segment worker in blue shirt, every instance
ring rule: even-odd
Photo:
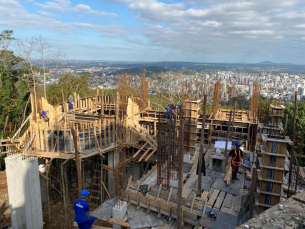
[[[49,119],[46,112],[44,110],[40,109],[38,109],[38,111],[41,116],[44,120],[45,122],[49,122]]]
[[[92,216],[86,216],[86,213],[90,211],[89,206],[89,204],[85,201],[90,192],[86,190],[82,190],[81,195],[81,199],[77,199],[74,204],[73,208],[75,211],[75,222],[79,223],[78,224],[79,229],[90,229],[93,224],[95,220],[96,219]]]
[[[176,115],[181,113],[181,105],[168,104],[166,107],[167,111],[167,119],[170,119],[170,116],[172,112]]]

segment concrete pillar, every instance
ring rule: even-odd
[[[114,188],[114,176],[113,172],[109,171],[108,172],[108,188],[107,186],[109,194],[113,192]],[[108,152],[108,166],[113,168],[114,162],[114,152]]]
[[[135,181],[135,182],[140,179],[141,175],[141,165],[140,163],[136,163],[132,165],[133,167],[133,181]]]
[[[115,167],[118,162],[117,159],[118,161],[118,152],[116,151],[112,151],[114,152],[109,152],[108,155],[108,166],[114,168],[115,170]],[[113,192],[114,190],[115,180],[113,172],[108,171],[108,190],[109,194]]]
[[[5,158],[7,178],[8,189],[11,215],[12,227],[15,229],[23,228],[32,229],[42,229],[43,227],[42,211],[41,196],[39,175],[38,166],[38,162],[37,158],[26,158],[24,159],[22,155],[12,155]]]
[[[112,217],[113,219],[121,221],[125,216],[127,212],[127,202],[118,200],[120,201],[120,204],[116,204],[112,209]],[[115,224],[113,224],[113,228],[119,229],[123,228],[122,226]]]

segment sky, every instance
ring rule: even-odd
[[[305,0],[152,0],[0,0],[0,31],[8,29],[13,30],[15,36],[22,40],[41,35],[46,38],[53,47],[60,47],[66,59],[89,60],[142,61],[179,61],[217,63],[237,63],[241,62],[250,63],[255,63],[263,61],[270,61],[278,63],[288,63],[305,64]]]

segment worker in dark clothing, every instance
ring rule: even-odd
[[[70,94],[68,98],[69,104],[69,110],[73,110],[73,107],[74,97]]]
[[[40,109],[38,109],[38,111],[41,116],[44,120],[45,122],[49,122],[49,119],[46,112],[44,110]]]
[[[166,107],[167,111],[167,118],[170,119],[171,112],[172,113],[174,113],[176,115],[181,113],[181,105],[168,104]]]
[[[233,179],[240,180],[237,178],[237,174],[239,166],[242,164],[241,159],[241,157],[244,161],[244,158],[242,150],[240,148],[241,144],[238,142],[236,142],[235,145],[236,147],[230,151],[228,159],[229,161],[229,157],[231,157],[232,175],[232,181]]]
[[[89,206],[89,204],[85,201],[90,192],[86,190],[82,190],[81,195],[81,199],[77,199],[74,204],[73,208],[75,211],[75,222],[79,223],[78,224],[79,229],[90,229],[93,224],[95,220],[96,219],[92,216],[86,216],[86,213],[90,211]]]

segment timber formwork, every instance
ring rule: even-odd
[[[282,190],[283,178],[285,173],[288,169],[285,164],[285,161],[287,153],[287,146],[293,144],[289,137],[282,135],[283,131],[283,126],[282,122],[284,106],[282,105],[270,105],[271,111],[269,114],[270,121],[265,123],[259,123],[258,127],[259,129],[258,139],[259,145],[258,152],[260,152],[257,163],[261,169],[257,171],[257,176],[259,181],[259,185],[257,186],[256,191],[258,195],[256,200],[257,212],[260,213],[269,208],[279,203],[280,201],[280,197],[283,195]]]
[[[257,170],[257,176],[259,181],[259,185],[257,187],[258,198],[256,201],[257,208],[257,212],[260,213],[265,210],[279,203],[282,193],[282,189],[283,179],[284,173],[287,168],[285,168],[285,161],[287,148],[289,144],[292,145],[292,141],[286,135],[285,139],[283,136],[270,136],[266,134],[261,135],[263,145],[260,145],[261,157],[258,158],[259,166],[261,170]]]
[[[183,106],[183,115],[185,120],[184,135],[184,141],[185,143],[184,148],[184,152],[190,154],[194,154],[197,140],[198,127],[197,129],[199,114],[199,110],[200,100],[195,101],[187,100],[185,100]]]
[[[232,131],[233,135],[232,138],[233,143],[240,142],[243,146],[245,150],[249,150],[250,143],[252,138],[252,131],[253,123],[248,116],[250,116],[249,111],[237,110],[236,109],[235,114],[232,120],[234,120],[233,127],[233,132],[230,125],[229,117],[230,119],[230,110],[224,109],[219,109],[216,114],[214,118],[210,117],[206,119],[206,126],[204,132],[204,145],[214,145],[215,141],[226,141],[226,137],[228,133]]]

